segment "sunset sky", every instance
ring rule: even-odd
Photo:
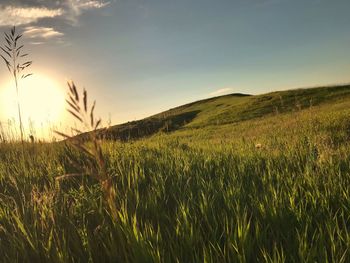
[[[55,83],[65,92],[65,81],[72,78],[79,87],[85,87],[97,102],[98,113],[105,119],[111,118],[113,124],[144,117],[195,100],[235,92],[255,94],[284,89],[350,82],[350,0],[344,0],[199,0],[114,0],[106,1],[84,0],[0,0],[0,31],[6,31],[14,24],[26,33],[24,40],[34,64],[30,71]],[[9,76],[4,65],[0,64],[0,89],[9,84]],[[6,111],[2,108],[0,114],[1,121],[7,120]]]

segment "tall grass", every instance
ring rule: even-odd
[[[83,165],[76,159],[74,155],[68,155],[72,164],[80,171],[80,173],[66,174],[55,179],[58,180],[63,180],[79,176],[88,176],[92,177],[99,182],[104,193],[105,200],[107,201],[110,211],[116,219],[117,215],[117,211],[114,200],[115,200],[115,190],[112,183],[112,179],[107,170],[105,157],[102,152],[101,142],[99,138],[105,129],[98,130],[101,125],[101,119],[97,119],[94,114],[96,104],[96,100],[89,108],[88,101],[88,94],[85,88],[81,97],[74,82],[68,82],[69,92],[66,101],[68,106],[67,111],[79,122],[81,130],[74,128],[71,129],[75,132],[75,136],[70,136],[58,131],[56,133],[64,137],[67,143],[71,145],[80,152],[81,156],[79,157],[85,159],[85,163]],[[85,137],[83,133],[85,130]]]
[[[79,172],[72,159],[88,167],[86,156],[75,148],[60,144],[29,144],[25,149],[27,169],[23,170],[17,158],[19,150],[18,145],[0,144],[0,258],[5,262],[199,262],[350,262],[350,153],[348,125],[349,102],[312,109],[229,125],[184,130],[168,135],[157,135],[151,138],[127,143],[113,142],[104,142],[102,146],[107,172],[111,175],[118,194],[113,198],[119,215],[116,220],[104,203],[104,191],[96,177],[75,177],[58,182],[54,179],[64,174]],[[256,149],[255,143],[260,143],[263,147]]]
[[[3,52],[0,55],[4,62],[10,74],[12,75],[17,96],[17,101],[18,115],[20,126],[20,131],[21,141],[23,144],[24,138],[24,132],[22,120],[21,108],[19,96],[19,88],[20,80],[25,79],[33,74],[24,74],[24,70],[28,68],[28,67],[32,65],[32,61],[27,61],[23,62],[22,60],[26,58],[29,54],[23,53],[24,44],[23,46],[20,42],[22,34],[16,32],[16,27],[13,27],[8,33],[4,32],[4,38],[5,42],[0,48]]]

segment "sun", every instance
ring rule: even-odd
[[[19,94],[23,125],[27,134],[29,133],[34,129],[38,132],[43,134],[43,131],[55,126],[61,121],[65,108],[65,96],[64,89],[54,80],[48,76],[35,74],[25,79],[20,81],[19,88]],[[0,88],[1,118],[5,120],[5,118],[18,121],[18,114],[16,90],[13,82],[9,82],[2,88]]]

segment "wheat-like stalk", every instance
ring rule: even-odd
[[[24,136],[20,102],[19,97],[19,81],[32,75],[32,73],[24,74],[24,70],[31,66],[32,62],[25,59],[29,54],[23,52],[24,45],[19,42],[23,34],[17,33],[15,25],[8,33],[5,31],[4,36],[5,41],[4,45],[0,46],[1,51],[2,51],[0,55],[13,78],[15,85],[16,92],[17,96],[17,100],[18,114],[20,125],[20,129],[21,141],[23,145],[23,138]]]
[[[98,131],[101,125],[101,119],[97,119],[94,114],[96,103],[96,101],[89,107],[87,98],[88,94],[85,88],[81,97],[74,82],[68,82],[68,86],[69,88],[66,102],[68,106],[67,111],[80,123],[84,130],[88,131],[87,135],[91,143],[85,143],[86,139],[84,136],[77,136],[83,134],[84,131],[76,128],[71,128],[76,134],[76,136],[71,136],[61,132],[55,131],[59,135],[64,137],[68,142],[81,152],[87,156],[89,161],[86,166],[76,165],[82,173],[67,174],[56,178],[58,181],[63,179],[80,176],[87,175],[91,176],[99,182],[104,193],[105,198],[111,211],[112,215],[116,216],[117,212],[116,207],[114,202],[115,198],[115,191],[112,184],[112,178],[108,173],[105,159],[102,152],[102,146],[100,141],[98,138]],[[74,163],[74,159],[70,161]]]

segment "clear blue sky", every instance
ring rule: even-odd
[[[74,79],[79,86],[85,86],[97,100],[100,115],[107,118],[110,112],[113,123],[141,118],[185,103],[215,95],[233,92],[257,94],[277,90],[350,82],[350,0],[344,0],[198,0],[134,0],[98,1],[76,0],[42,1],[38,0],[22,1],[3,1],[0,5],[0,27],[5,30],[12,20],[27,32],[27,39],[35,65],[32,71],[46,74],[63,84],[66,79]],[[5,69],[1,67],[0,78],[7,77]]]

